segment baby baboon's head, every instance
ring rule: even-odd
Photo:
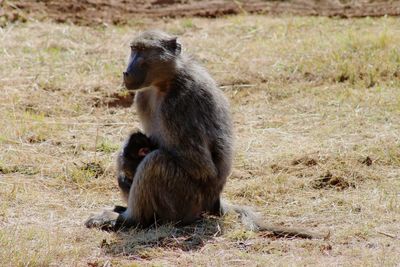
[[[125,159],[128,160],[133,160],[135,161],[143,159],[148,153],[150,153],[153,148],[153,146],[149,138],[143,134],[139,132],[132,134],[125,144],[122,152]]]

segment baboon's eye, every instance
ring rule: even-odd
[[[145,47],[141,45],[132,45],[131,47],[131,51],[132,50],[140,52],[138,51],[144,51],[145,49]]]

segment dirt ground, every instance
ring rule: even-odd
[[[73,0],[69,1],[49,0],[45,1],[35,0],[2,1],[3,9],[0,13],[7,21],[24,20],[43,20],[48,19],[58,22],[70,22],[81,25],[93,25],[105,23],[124,24],[131,22],[140,17],[151,17],[155,18],[166,17],[177,17],[194,16],[214,18],[232,14],[251,13],[257,13],[275,15],[283,14],[323,16],[334,16],[346,18],[371,16],[375,17],[385,15],[396,16],[400,14],[400,1],[362,0],[347,1],[307,0],[277,1],[261,1],[257,0],[243,1],[211,0],[204,1],[192,0],[96,0]]]

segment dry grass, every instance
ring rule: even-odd
[[[325,265],[394,266],[400,263],[400,89],[400,20],[393,18],[346,20],[319,18],[271,18],[252,16],[239,16],[215,20],[189,19],[135,23],[130,27],[102,27],[92,28],[44,23],[13,24],[0,30],[0,88],[2,93],[0,108],[0,266],[90,265],[207,265],[212,266]],[[268,236],[244,231],[237,218],[228,216],[222,220],[210,218],[199,224],[181,229],[169,225],[146,231],[135,230],[117,235],[84,228],[83,222],[90,213],[107,205],[121,203],[115,181],[114,166],[115,152],[126,135],[139,125],[134,109],[115,99],[129,99],[120,84],[120,74],[123,68],[130,37],[145,27],[158,27],[179,34],[185,47],[209,68],[231,101],[237,136],[235,167],[224,193],[225,197],[235,202],[255,206],[268,221],[280,224],[300,226],[331,234],[328,240],[275,239]]]

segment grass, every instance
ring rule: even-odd
[[[0,29],[1,48],[0,85],[2,96],[0,102],[0,265],[5,266],[44,266],[57,265],[100,266],[110,264],[117,266],[132,265],[181,265],[240,266],[297,265],[396,266],[400,261],[400,118],[400,22],[395,18],[345,20],[310,17],[292,17],[272,18],[257,16],[234,16],[210,21],[196,18],[136,23],[132,26],[84,27],[44,22],[16,23]],[[149,230],[133,230],[129,233],[113,234],[83,228],[83,222],[90,213],[109,205],[121,204],[115,177],[116,150],[130,131],[140,126],[134,108],[108,101],[124,96],[120,74],[124,67],[129,39],[145,26],[179,34],[185,50],[195,55],[212,73],[230,100],[236,131],[236,153],[233,172],[224,191],[224,197],[234,202],[254,206],[270,222],[291,226],[300,226],[331,235],[328,240],[277,239],[264,234],[245,231],[237,218],[232,215],[222,219],[208,218],[196,225],[180,228],[169,225]]]

